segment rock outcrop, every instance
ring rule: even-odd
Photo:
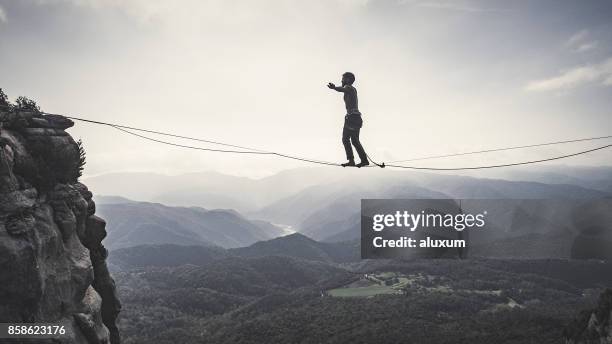
[[[121,306],[115,290],[115,285],[106,265],[107,251],[101,242],[106,235],[104,220],[96,216],[92,193],[78,181],[84,162],[84,154],[81,146],[65,130],[73,125],[72,121],[62,116],[44,115],[34,109],[22,109],[5,104],[0,104],[0,323],[12,322],[25,323],[51,323],[64,325],[70,335],[60,340],[40,340],[41,343],[107,343],[116,344],[120,342],[116,322]]]
[[[607,289],[601,295],[596,309],[581,312],[577,319],[565,329],[564,334],[565,344],[612,344],[612,289]]]

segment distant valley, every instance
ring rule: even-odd
[[[612,256],[612,233],[608,230],[577,232],[573,223],[581,218],[563,208],[545,200],[569,199],[578,204],[588,200],[610,199],[611,169],[577,169],[570,176],[551,171],[530,174],[508,173],[506,180],[435,174],[371,170],[313,174],[313,169],[289,171],[257,181],[213,174],[178,176],[105,176],[95,179],[101,194],[96,196],[99,213],[108,221],[105,244],[111,250],[108,261],[124,305],[120,327],[126,343],[236,343],[247,337],[252,343],[355,343],[390,342],[447,343],[461,342],[480,343],[559,343],[562,329],[570,325],[580,310],[593,309],[604,288],[612,286]],[[360,202],[361,198],[449,198],[506,200],[514,207],[490,209],[497,217],[484,238],[473,243],[467,259],[361,260],[360,255]],[[117,177],[129,182],[113,185]],[[512,324],[500,331],[500,324]],[[515,180],[518,175],[529,180]]]
[[[204,340],[216,343],[235,343],[246,337],[253,342],[280,343],[342,343],[403,342],[409,339],[422,343],[441,343],[446,338],[473,343],[526,343],[558,343],[562,328],[568,326],[580,310],[593,308],[604,286],[612,286],[612,263],[608,262],[547,259],[543,260],[448,259],[396,261],[363,261],[354,256],[358,251],[353,244],[323,244],[296,234],[244,248],[225,250],[209,247],[166,245],[142,246],[111,251],[111,262],[124,307],[120,327],[127,343],[198,343]],[[499,331],[499,323],[512,323],[503,331]],[[300,341],[305,330],[310,334],[307,341]]]
[[[172,177],[147,174],[122,174],[94,177],[88,183],[97,183],[102,192],[121,192],[117,194],[96,195],[99,211],[107,219],[109,236],[104,243],[112,249],[149,244],[209,245],[227,248],[243,247],[297,231],[317,241],[333,242],[352,241],[360,238],[360,198],[402,198],[406,199],[437,198],[490,199],[517,200],[517,217],[532,218],[528,208],[520,209],[520,199],[603,199],[612,197],[606,185],[612,184],[612,170],[608,168],[569,168],[567,177],[562,178],[560,172],[544,171],[537,173],[506,173],[510,176],[527,176],[534,181],[517,181],[439,174],[371,170],[330,173],[326,170],[308,168],[291,170],[258,180],[212,173],[192,174]],[[472,254],[487,256],[544,258],[549,257],[570,258],[574,239],[578,235],[569,228],[555,227],[547,218],[541,218],[535,227],[515,225],[521,222],[513,221],[515,228],[493,228],[487,231],[487,239],[499,249],[492,250],[484,244],[476,247]],[[141,199],[162,199],[182,206],[135,201]],[[598,239],[584,238],[584,242],[601,240],[612,241],[612,234],[608,233]],[[573,182],[580,185],[551,183],[556,181]],[[237,196],[240,202],[226,202],[229,198]],[[553,175],[550,183],[540,182]],[[216,207],[221,205],[235,206],[230,208]],[[203,203],[213,207],[202,208]]]

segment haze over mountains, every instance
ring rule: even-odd
[[[256,180],[243,177],[239,177],[213,172],[192,173],[173,176],[151,173],[113,173],[87,178],[87,183],[94,185],[98,195],[121,196],[131,200],[162,203],[166,205],[195,206],[207,208],[217,208],[234,209],[241,212],[253,211],[278,199],[289,195],[311,185],[324,182],[328,174],[311,173],[309,168],[281,172],[271,177]]]
[[[377,190],[381,187],[396,187],[398,183],[416,184],[426,187],[430,186],[433,191],[453,193],[449,190],[437,190],[437,184],[446,179],[450,186],[469,188],[468,181],[496,179],[553,184],[567,184],[605,192],[612,192],[612,167],[597,167],[545,166],[526,169],[505,169],[497,171],[488,171],[485,178],[442,174],[426,173],[386,169],[373,169],[301,168],[283,171],[268,177],[256,179],[226,175],[215,172],[193,173],[173,176],[151,173],[114,173],[84,178],[84,182],[96,189],[96,195],[119,196],[136,201],[157,202],[167,205],[190,206],[198,206],[210,209],[220,208],[233,209],[245,214],[256,213],[277,201],[294,195],[311,187],[333,187],[336,191],[349,190],[360,192],[364,189]],[[500,197],[509,197],[501,193]],[[486,196],[481,193],[478,197]],[[465,194],[460,197],[469,197]]]
[[[122,199],[115,199],[123,203],[114,203],[100,204],[97,211],[107,219],[108,236],[105,240],[106,246],[112,249],[148,244],[168,244],[218,246],[228,248],[246,246],[258,241],[265,240],[287,234],[282,228],[263,221],[249,220],[233,210],[225,210],[221,209],[209,210],[197,207],[169,207],[158,203],[136,202],[126,202]]]
[[[241,247],[287,234],[294,230],[318,241],[334,242],[356,240],[360,234],[360,198],[417,198],[510,199],[517,200],[517,216],[534,217],[520,208],[519,199],[599,199],[612,197],[609,187],[612,183],[612,167],[543,169],[527,172],[520,170],[505,172],[508,176],[527,176],[533,180],[546,180],[551,177],[552,183],[479,178],[464,176],[371,169],[347,169],[335,170],[310,168],[290,170],[258,180],[212,173],[166,176],[153,174],[129,173],[107,175],[90,178],[86,182],[101,194],[97,198],[100,213],[109,220],[109,234],[106,243],[111,249],[149,244],[212,245],[228,248]],[[497,253],[522,254],[515,251],[516,246],[532,247],[529,256],[542,258],[550,254],[560,257],[569,256],[576,234],[563,227],[554,228],[550,219],[540,215],[537,228],[514,224],[510,227],[488,231],[488,241],[503,240],[496,243]],[[135,201],[159,201],[167,205]],[[554,184],[559,181],[574,182],[576,184]],[[546,250],[540,245],[549,245]]]
[[[393,184],[384,184],[373,190],[359,190],[359,185],[351,192],[340,196],[329,188],[309,189],[289,198],[280,201],[264,209],[261,216],[278,222],[289,223],[301,232],[317,240],[337,241],[354,239],[359,237],[360,198],[396,198],[411,199],[430,198],[519,200],[524,199],[562,199],[566,198],[593,199],[609,197],[610,193],[588,189],[573,185],[510,181],[450,176],[435,176],[425,180],[397,181]],[[307,209],[299,213],[294,209]],[[280,214],[281,218],[277,218],[275,214]]]

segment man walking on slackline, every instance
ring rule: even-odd
[[[343,167],[350,166],[360,167],[369,165],[367,156],[359,140],[360,129],[363,122],[358,107],[357,89],[352,85],[355,81],[355,74],[347,72],[342,75],[342,86],[338,87],[330,82],[328,88],[344,93],[344,100],[347,113],[345,118],[342,137],[342,141],[344,146],[348,162],[342,164]],[[361,161],[357,164],[355,164],[351,143],[354,146]]]

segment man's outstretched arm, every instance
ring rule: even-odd
[[[328,86],[328,88],[332,89],[338,92],[345,92],[345,88],[344,87],[340,87],[334,86],[336,85],[330,82],[327,86]]]

